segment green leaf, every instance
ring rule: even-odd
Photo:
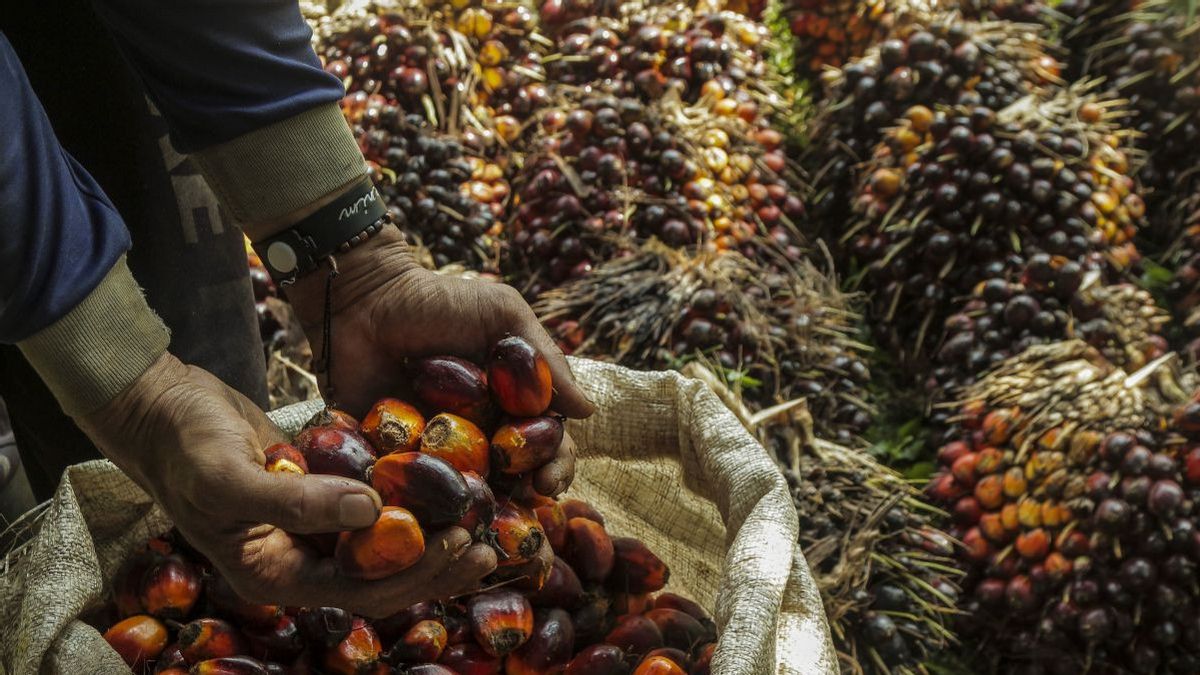
[[[921,461],[913,464],[904,470],[903,474],[906,478],[913,479],[925,480],[931,477],[937,471],[937,466],[934,462],[926,461]]]

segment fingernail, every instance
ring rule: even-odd
[[[374,523],[378,515],[376,505],[373,499],[368,495],[360,493],[350,493],[342,496],[339,501],[339,523],[343,528],[356,529],[366,527]]]

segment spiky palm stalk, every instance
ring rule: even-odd
[[[591,274],[545,294],[536,308],[569,352],[612,360],[635,367],[672,368],[702,356],[759,409],[802,396],[807,398],[823,435],[850,443],[870,423],[872,410],[864,400],[863,389],[871,377],[862,359],[863,346],[854,339],[855,316],[834,282],[805,261],[774,272],[735,252],[690,253],[652,241],[634,252],[598,266]]]
[[[705,380],[751,431],[768,446],[778,449],[800,518],[800,543],[819,587],[840,660],[842,672],[850,674],[925,674],[928,658],[957,642],[949,628],[959,596],[958,572],[952,565],[952,540],[930,523],[941,516],[921,500],[911,484],[858,448],[829,443],[813,433],[813,417],[801,399],[762,410],[729,387],[719,371],[697,361],[684,367],[684,373]]]
[[[1110,118],[1120,114],[1111,103],[1070,90],[1048,99],[1026,98],[996,114],[986,107],[960,108],[934,113],[923,107],[911,108],[904,123],[892,130],[871,164],[855,204],[858,219],[850,231],[857,260],[863,267],[862,288],[873,300],[870,312],[877,335],[915,373],[928,374],[930,392],[936,396],[947,387],[966,383],[988,366],[1035,343],[1064,338],[1076,315],[1083,321],[1093,319],[1079,291],[1088,275],[1108,284],[1138,260],[1132,241],[1144,214],[1144,206],[1126,172],[1129,164]],[[1108,334],[1097,329],[1096,340]]]
[[[999,110],[1042,87],[1058,83],[1056,63],[1045,53],[1040,27],[1004,22],[963,22],[953,14],[921,18],[915,15],[886,40],[840,70],[826,72],[825,95],[810,125],[811,143],[800,161],[811,177],[814,193],[808,202],[818,228],[847,222],[863,163],[869,160],[887,130],[899,123],[904,113],[916,104],[932,109],[946,105],[961,105]],[[821,233],[832,243],[841,237],[841,229]]]
[[[1200,668],[1200,628],[1194,612],[1200,597],[1194,582],[1200,551],[1196,546],[1200,468],[1200,451],[1195,450],[1199,404],[1189,397],[1195,381],[1180,374],[1175,354],[1164,355],[1135,372],[1118,368],[1081,340],[1037,346],[1006,362],[966,391],[957,422],[959,437],[940,450],[944,470],[930,485],[929,494],[953,511],[956,525],[951,533],[961,537],[960,563],[966,571],[963,636],[978,639],[980,663],[1000,672],[1101,673],[1148,672],[1191,673]]]

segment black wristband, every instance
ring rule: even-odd
[[[369,177],[364,177],[360,182],[344,194],[294,225],[287,230],[253,245],[274,281],[280,285],[289,285],[298,278],[316,269],[320,262],[339,250],[352,245],[378,231],[386,224],[387,210],[378,191]]]

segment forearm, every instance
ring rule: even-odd
[[[16,343],[47,382],[68,414],[79,414],[97,408],[130,383],[166,349],[169,334],[148,306],[123,261],[130,242],[124,224],[97,184],[63,151],[8,42],[0,38],[0,122],[0,308],[0,342]]]

